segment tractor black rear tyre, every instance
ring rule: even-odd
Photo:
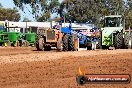
[[[73,35],[70,35],[68,41],[68,50],[70,51],[74,51],[74,39]]]
[[[45,52],[46,51],[50,51],[51,50],[51,46],[49,45],[45,46],[44,47]]]
[[[115,37],[114,41],[115,39],[114,43],[115,49],[119,49],[123,48],[123,38],[122,33],[117,33],[117,35],[115,35]]]
[[[68,51],[68,40],[69,36],[68,35],[64,35],[63,40],[63,51]]]
[[[131,48],[132,48],[129,44],[129,40],[131,40],[131,45],[132,43],[132,35],[129,35],[129,33],[127,33],[124,38],[124,42],[125,46],[126,49]]]
[[[40,51],[39,47],[39,43],[37,42],[36,41],[35,46],[37,49],[37,51]]]

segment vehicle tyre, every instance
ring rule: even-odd
[[[28,41],[26,39],[25,44],[25,46],[28,47],[30,45]]]
[[[6,40],[5,43],[6,46],[11,46],[11,44],[9,40]]]
[[[63,40],[63,51],[68,51],[68,40],[69,36],[68,35],[64,35]]]
[[[22,46],[24,47],[28,47],[29,46],[29,42],[28,41],[24,41],[23,43],[22,41]]]
[[[44,46],[43,50],[48,51],[50,51],[51,50],[51,46],[49,45],[45,45],[47,46]]]
[[[126,49],[131,48],[132,49],[131,45],[132,47],[132,35],[129,35],[129,33],[127,33],[124,38],[124,42],[125,46]]]
[[[74,51],[74,39],[73,35],[70,35],[68,41],[68,50],[70,51]]]
[[[114,43],[115,49],[121,49],[123,46],[123,38],[122,33],[117,33],[117,35],[115,35],[115,37],[114,41],[115,39]]]

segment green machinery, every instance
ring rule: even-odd
[[[9,40],[8,39],[8,35],[6,34],[0,33],[0,46],[9,46],[10,44]]]
[[[3,46],[19,46],[19,34],[20,36],[19,32],[1,32],[0,37],[0,45]]]
[[[28,43],[30,46],[34,46],[35,40],[35,33],[33,32],[27,32],[29,33],[25,33],[25,37],[24,38]]]
[[[33,33],[31,26],[30,28],[22,28],[22,30],[20,36],[21,39],[19,40],[20,46],[34,46],[35,42],[36,35],[34,31]]]
[[[109,49],[109,47],[115,47],[117,49],[125,48],[129,48],[129,45],[130,47],[132,43],[131,42],[132,36],[130,32],[131,31],[127,32],[123,26],[124,26],[124,20],[122,16],[120,15],[111,15],[109,16],[105,16],[104,21],[104,26],[105,27],[101,28],[101,47],[105,49]]]
[[[25,33],[17,32],[6,32],[5,27],[4,29],[4,24],[2,23],[0,23],[0,46],[15,46],[13,47],[20,46],[30,46],[28,45],[33,46],[34,46],[35,38],[35,33],[34,33],[30,31]]]
[[[20,34],[19,32],[4,32],[2,33],[8,35],[8,45],[14,46],[16,46],[14,47],[19,46]]]
[[[19,42],[19,40],[18,42],[20,35],[19,37],[20,33],[18,32],[6,32],[6,29],[4,27],[4,23],[0,23],[0,45],[3,46],[18,46]]]
[[[0,46],[3,46],[10,45],[9,38],[8,40],[8,36],[9,35],[5,34],[4,29],[4,23],[1,23],[0,21]]]

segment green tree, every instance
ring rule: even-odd
[[[39,21],[45,21],[49,18],[50,18],[52,13],[56,13],[58,11],[59,1],[57,0],[13,0],[15,5],[21,9],[23,12],[24,10],[24,6],[28,4],[28,6],[29,4],[32,9],[32,11],[31,11],[33,15],[34,15],[36,20]],[[47,17],[44,17],[45,16]]]
[[[17,9],[16,8],[10,9],[12,8],[3,8],[1,5],[0,10],[0,20],[3,21],[7,20],[12,21],[19,21],[20,19],[20,14],[19,14]]]
[[[64,14],[65,14],[67,22],[70,18],[72,21],[81,22],[88,22],[93,23],[98,22],[99,18],[102,17],[103,14],[107,13],[108,10],[107,9],[105,6],[105,4],[103,0],[102,1],[86,0],[67,0],[69,1],[64,1],[61,3],[59,13],[61,17],[64,17]],[[63,14],[63,9],[66,9],[67,13],[64,13]]]
[[[44,14],[40,16],[36,19],[39,23],[40,22],[48,21],[48,20],[50,17],[50,13],[48,12],[44,13],[42,13]]]
[[[86,22],[93,23],[99,26],[101,26],[102,23],[101,22],[103,21],[103,17],[106,15],[118,15],[116,14],[122,15],[124,13],[125,9],[125,4],[124,0],[66,0],[62,2],[60,6],[60,8],[58,12],[59,13],[61,17],[65,17],[64,16],[63,10],[66,9],[67,11],[67,13],[65,13],[66,20],[72,19],[72,21],[81,22]]]
[[[126,15],[125,19],[126,17],[125,22],[125,27],[127,30],[130,26],[132,29],[132,0],[126,0],[126,6],[125,17]]]

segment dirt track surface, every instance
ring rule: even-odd
[[[78,67],[80,66],[84,68],[86,73],[89,74],[128,74],[132,75],[132,50],[107,50],[87,51],[69,52],[65,52],[45,51],[35,51],[34,49],[30,48],[0,48],[0,88],[132,88],[132,83],[128,84],[88,84],[81,86],[77,85],[76,80],[76,76],[78,73]]]

